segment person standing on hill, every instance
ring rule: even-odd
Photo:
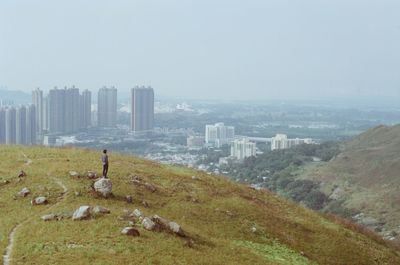
[[[105,150],[107,149],[103,150],[103,153],[101,158],[103,167],[103,177],[106,178],[107,178],[109,163],[108,159],[107,150]]]

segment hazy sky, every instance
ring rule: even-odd
[[[400,99],[400,0],[195,0],[91,0],[36,0],[0,0],[0,85],[13,89],[29,91],[38,86],[46,90],[55,86],[73,85],[94,90],[104,85],[114,85],[121,90],[127,90],[137,84],[152,85],[158,95],[183,98],[234,99],[314,99],[363,97],[367,98],[380,97]]]

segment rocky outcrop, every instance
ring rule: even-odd
[[[90,216],[90,206],[81,206],[73,213],[72,220],[81,220],[88,219]]]
[[[184,237],[186,236],[183,230],[180,225],[175,222],[171,221],[157,215],[153,215],[151,219],[156,225],[156,228],[161,231],[166,231],[175,234],[179,236]]]
[[[100,194],[104,197],[107,198],[111,196],[112,194],[112,183],[110,179],[106,178],[103,177],[95,182],[93,187],[96,192]]]

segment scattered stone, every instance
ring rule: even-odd
[[[131,182],[135,184],[141,184],[142,180],[140,176],[132,176],[131,178]]]
[[[149,208],[149,204],[147,203],[148,202],[143,200],[142,203],[143,206],[147,208]]]
[[[25,172],[22,170],[18,173],[18,178],[26,177],[27,176]]]
[[[109,214],[110,212],[110,210],[104,207],[100,206],[94,206],[92,210],[94,214]]]
[[[80,174],[78,172],[74,171],[69,171],[69,173],[70,177],[74,177],[79,178],[80,176]]]
[[[190,239],[185,240],[185,246],[191,248],[193,248],[195,245],[195,243],[193,239],[189,238]]]
[[[92,171],[88,171],[87,174],[87,178],[92,179],[96,179],[97,177],[97,173]]]
[[[126,227],[120,232],[124,235],[136,237],[140,236],[140,234],[138,230],[136,228],[132,227]]]
[[[180,225],[174,222],[169,222],[168,225],[169,230],[174,233],[178,235],[178,236],[185,237],[185,234]]]
[[[67,248],[70,249],[80,248],[84,246],[82,245],[81,245],[73,243],[69,243],[68,245],[67,243]]]
[[[100,193],[103,197],[107,198],[108,197],[112,194],[112,183],[110,179],[106,178],[103,177],[94,183],[94,188],[96,192]]]
[[[191,176],[192,180],[200,180],[200,178],[196,176],[192,176],[192,178]]]
[[[333,191],[329,197],[329,199],[334,200],[338,200],[342,198],[345,194],[345,192],[342,188],[338,187],[336,187]]]
[[[81,195],[81,193],[79,191],[75,191],[74,193],[76,197],[82,196]]]
[[[165,229],[163,230],[169,229],[169,222],[168,220],[157,215],[152,215],[154,216],[150,219],[158,225],[160,229]]]
[[[125,221],[131,221],[136,222],[138,218],[136,217],[132,211],[125,209],[124,208],[122,216],[119,217],[120,220]]]
[[[146,183],[144,184],[145,188],[154,193],[157,189],[156,188],[155,186],[149,183]]]
[[[257,229],[254,225],[251,229],[252,234],[253,233],[257,232]]]
[[[135,222],[131,221],[129,221],[128,224],[130,227],[135,226]]]
[[[48,221],[55,220],[57,217],[57,215],[53,214],[48,214],[43,216],[40,218],[44,221]]]
[[[185,237],[185,234],[183,230],[180,225],[175,222],[170,221],[164,218],[157,215],[152,215],[154,216],[150,219],[158,226],[156,227],[160,230],[166,230],[172,233],[176,234],[180,236]]]
[[[133,203],[133,197],[131,195],[127,195],[125,198],[127,203],[131,203],[129,204]]]
[[[25,187],[25,188],[22,189],[18,194],[19,196],[24,197],[25,197],[30,194],[30,190],[29,189]]]
[[[5,185],[6,185],[10,183],[10,181],[9,180],[5,180],[0,183],[2,185],[0,186]]]
[[[147,230],[152,231],[156,228],[156,225],[150,218],[146,217],[144,219],[143,217],[142,223],[143,227]]]
[[[134,214],[132,215],[138,218],[143,217],[143,216],[142,212],[138,209],[135,209],[132,214]]]
[[[90,217],[90,206],[81,206],[73,213],[72,220],[81,220],[86,219]]]
[[[379,221],[377,219],[370,217],[365,217],[360,220],[360,223],[366,226],[374,226],[379,225]]]
[[[42,196],[41,197],[37,197],[32,200],[31,203],[33,205],[40,205],[47,204],[48,202],[47,198]]]

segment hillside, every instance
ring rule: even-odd
[[[0,248],[7,256],[5,264],[298,264],[400,264],[400,254],[380,240],[344,227],[338,222],[331,221],[317,213],[294,204],[266,191],[252,189],[225,179],[186,169],[170,167],[128,156],[111,153],[109,175],[113,183],[113,196],[107,199],[97,195],[91,191],[92,180],[85,177],[87,171],[94,170],[100,171],[99,153],[82,149],[51,149],[40,147],[33,148],[0,146]],[[145,216],[159,215],[180,224],[186,235],[180,236],[163,231],[148,231],[139,223],[134,224],[141,236],[132,237],[121,234],[121,230],[129,224],[123,217],[125,210],[140,209]],[[112,213],[96,215],[87,220],[75,221],[66,217],[83,205],[107,207]],[[45,222],[40,217],[50,213],[64,214],[65,218]],[[30,201],[37,196],[46,196],[49,203],[45,205],[31,205]],[[25,187],[32,191],[25,198],[17,194]],[[70,177],[70,170],[80,172],[82,177]],[[18,178],[17,174],[22,168],[27,176]],[[126,201],[127,194],[133,197],[132,204]],[[137,186],[133,180],[148,184]]]
[[[341,153],[328,163],[321,163],[318,167],[313,166],[307,170],[302,174],[301,178],[316,180],[321,182],[322,190],[332,198],[343,202],[344,207],[354,209],[360,213],[357,217],[359,222],[371,227],[386,234],[393,234],[400,233],[399,227],[400,221],[400,125],[390,127],[388,126],[379,126],[364,133],[343,145],[343,149]]]

